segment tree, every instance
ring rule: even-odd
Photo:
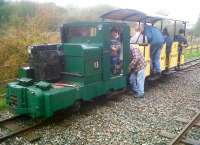
[[[0,27],[8,21],[10,14],[10,12],[8,8],[8,3],[3,0],[0,0]]]
[[[198,19],[193,29],[193,34],[198,37],[200,37],[200,15],[199,15]]]
[[[0,69],[0,81],[9,79],[17,76],[18,68],[21,64],[28,63],[28,58],[27,47],[31,45],[39,44],[44,43],[59,43],[59,29],[60,25],[67,22],[78,21],[93,21],[100,20],[99,16],[106,12],[114,8],[112,7],[103,5],[94,7],[86,8],[80,8],[69,6],[65,8],[59,7],[52,3],[46,3],[42,4],[34,2],[24,1],[14,2],[12,1],[0,0],[0,66],[11,66],[4,69]]]

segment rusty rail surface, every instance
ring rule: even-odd
[[[200,122],[200,111],[197,111],[196,115],[190,120],[179,118],[175,120],[179,122],[187,123],[185,127],[183,127],[183,128],[178,134],[178,135],[173,134],[165,131],[161,131],[160,135],[167,138],[172,139],[172,141],[168,144],[171,145],[178,145],[179,143],[183,143],[191,145],[199,145],[200,143],[200,141],[199,140],[195,140],[187,137],[187,133],[191,130],[192,130],[192,127],[200,127],[199,120]]]
[[[16,116],[13,116],[13,117],[2,120],[0,120],[0,131],[8,130],[4,133],[5,132],[0,132],[0,143],[4,141],[9,138],[11,138],[14,136],[18,135],[22,133],[38,127],[39,126],[43,125],[48,122],[48,119],[33,119],[24,115],[20,115]],[[114,92],[108,93],[110,94],[105,95],[106,99],[110,99],[111,100],[118,96],[123,94],[129,91],[126,89],[121,89],[123,90],[118,90]],[[66,112],[62,112],[62,110],[59,115],[59,111],[53,118],[49,119],[49,120],[54,119],[55,122],[59,122],[59,121],[64,119],[66,114]],[[57,117],[57,121],[56,119]]]
[[[190,130],[191,130],[192,127],[196,125],[194,124],[198,123],[196,122],[200,120],[200,111],[198,112],[197,113],[193,118],[192,118],[190,122],[188,122],[188,123],[180,132],[169,144],[170,145],[175,145],[179,143],[180,143],[180,142],[185,136],[188,132]]]
[[[2,132],[0,132],[0,143],[6,140],[7,139],[19,134],[25,132],[38,126],[42,124],[43,122],[44,124],[44,120],[34,120],[30,118],[25,116],[19,115],[20,116],[15,116],[7,119],[1,120],[0,121],[0,127]]]

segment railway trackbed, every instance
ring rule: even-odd
[[[16,116],[2,120],[0,120],[0,143],[6,140],[7,139],[19,134],[25,132],[38,126],[42,124],[43,122],[44,124],[44,120],[34,120],[29,117],[23,116]]]
[[[178,74],[191,71],[195,70],[197,67],[200,67],[200,58],[197,58],[189,61],[187,61],[183,64],[179,66],[181,67],[179,69],[175,69],[175,71],[173,67],[173,69],[169,69],[169,71],[167,72],[162,73],[165,75]]]
[[[13,117],[1,120],[0,121],[0,143],[4,141],[9,138],[11,138],[17,135],[20,135],[25,132],[30,133],[32,129],[36,128],[41,125],[41,126],[45,124],[45,123],[48,124],[48,120],[42,119],[37,119],[39,120],[33,119],[32,119],[29,117],[21,115],[17,116],[13,116]],[[116,96],[123,94],[127,92],[127,89],[124,89],[110,93],[105,96],[107,100],[108,99],[111,99]],[[49,119],[49,121],[52,120],[54,120],[54,122],[59,122],[59,121],[64,119],[66,115],[64,115],[65,113],[61,111],[61,112],[54,116],[53,118]],[[74,110],[75,105],[74,107],[70,108],[73,109],[70,111],[74,111]],[[28,132],[29,130],[30,132]]]
[[[181,71],[188,70],[188,69],[198,66],[200,66],[200,58],[196,58],[198,59],[194,59],[190,61],[185,62],[182,66],[184,67],[179,70]]]
[[[196,115],[190,120],[185,119],[181,118],[177,118],[176,121],[179,122],[186,123],[186,126],[182,128],[182,129],[177,135],[170,133],[166,131],[161,131],[160,135],[167,138],[172,139],[172,141],[168,144],[171,145],[178,145],[179,143],[183,143],[189,145],[200,145],[200,140],[195,140],[188,137],[187,136],[188,132],[192,130],[193,127],[197,127],[200,128],[200,111],[196,111]]]
[[[7,139],[17,135],[35,128],[44,123],[44,120],[34,120],[28,117],[24,116],[17,116],[3,120],[0,120],[0,143],[6,140]],[[181,70],[195,69],[198,66],[200,66],[200,59],[194,59],[196,60],[189,61],[184,64],[186,65],[183,65]],[[180,141],[188,144],[192,144],[199,145],[196,143],[200,143],[200,142],[187,138],[183,137],[187,132],[187,131],[188,130],[184,131],[183,135],[179,135],[182,137],[177,137],[178,138],[178,142],[180,142]],[[113,92],[107,95],[108,100],[109,99],[112,99],[112,97],[117,95],[127,93],[127,90],[120,90],[122,91],[114,92]],[[166,137],[171,139],[175,138],[176,140],[176,135],[163,131],[161,134]],[[196,123],[192,123],[192,126],[195,126],[200,127],[200,124],[193,121]],[[185,123],[190,121],[184,119],[180,119],[178,120],[182,122],[184,121]],[[200,113],[197,118],[200,119]],[[190,128],[191,128],[190,124],[189,127]],[[172,144],[170,145],[174,145],[176,144]]]

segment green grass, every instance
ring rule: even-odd
[[[2,96],[1,95],[2,95],[6,93],[6,88],[1,86],[0,86],[0,110],[7,108],[6,107],[6,102],[4,97]]]
[[[7,105],[6,104],[5,98],[0,97],[0,110],[1,110],[5,109]]]
[[[6,88],[2,86],[0,86],[0,95],[4,94],[6,92]]]
[[[193,51],[189,51],[185,53],[185,58],[188,60],[193,59],[199,57],[200,57],[200,50],[191,50]]]

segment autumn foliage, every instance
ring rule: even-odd
[[[100,6],[88,8],[84,8],[80,9],[72,6],[68,6],[65,8],[59,7],[52,3],[41,4],[32,2],[25,1],[17,2],[7,2],[0,0],[0,75],[0,83],[6,80],[10,81],[9,80],[17,77],[19,67],[28,64],[28,53],[27,48],[31,45],[35,45],[43,43],[59,43],[60,41],[59,27],[64,23],[68,22],[85,20],[86,21],[91,20],[89,21],[99,20],[99,15],[112,9],[112,7],[106,6]]]

